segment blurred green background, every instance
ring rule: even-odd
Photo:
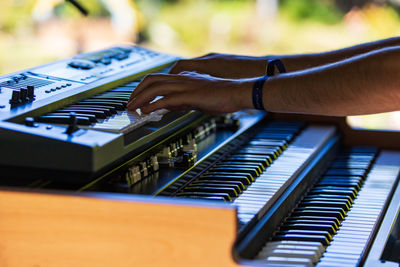
[[[159,51],[178,54],[187,57],[199,56],[211,52],[233,53],[251,55],[284,54],[325,51],[365,42],[400,35],[400,0],[385,1],[381,0],[207,0],[80,0],[81,4],[89,10],[90,16],[84,17],[69,3],[59,0],[0,0],[0,74],[4,74],[74,55],[81,52],[90,51],[122,43],[136,43]],[[395,112],[390,114],[350,117],[350,122],[356,127],[400,129],[400,112]]]

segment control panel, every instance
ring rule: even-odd
[[[0,112],[8,112],[21,107],[28,110],[35,101],[46,99],[51,101],[51,97],[55,95],[67,92],[73,93],[76,89],[88,84],[96,82],[102,79],[126,72],[127,73],[138,72],[166,62],[177,58],[171,55],[161,54],[141,47],[133,46],[117,46],[111,48],[89,53],[80,54],[72,58],[61,60],[23,71],[4,76],[0,76]]]

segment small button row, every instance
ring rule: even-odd
[[[70,83],[66,83],[68,84],[64,84],[50,89],[45,90],[45,93],[50,93],[55,91],[60,90],[67,87],[72,86],[72,84]]]

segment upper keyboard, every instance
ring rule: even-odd
[[[151,132],[154,139],[157,135],[169,133],[171,123],[186,122],[199,115],[193,112],[166,113],[165,109],[146,116],[126,111],[126,103],[141,78],[148,73],[163,71],[179,58],[175,56],[159,53],[138,46],[118,46],[96,52],[81,54],[74,57],[54,62],[0,77],[0,128],[1,150],[8,153],[0,153],[0,166],[16,166],[84,172],[98,172],[106,166],[127,155],[139,146],[137,141],[148,142],[146,138]],[[153,125],[151,129],[138,129],[147,123],[157,121],[157,128]]]

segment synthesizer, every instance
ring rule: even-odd
[[[126,104],[132,92],[147,73],[165,73],[179,57],[160,53],[136,46],[117,46],[99,51],[84,54],[0,77],[0,218],[0,246],[4,252],[0,258],[0,263],[15,266],[49,265],[122,266],[393,266],[399,265],[400,155],[399,133],[350,129],[342,118],[267,113],[254,110],[248,110],[215,116],[193,111],[171,112],[163,109],[146,115],[126,110]]]
[[[195,112],[181,112],[169,113],[165,110],[142,116],[135,112],[126,111],[126,102],[130,94],[144,74],[157,70],[162,71],[178,58],[175,56],[157,53],[137,46],[120,46],[96,52],[89,53],[0,77],[0,127],[1,151],[9,151],[0,155],[0,166],[29,167],[77,172],[95,173],[130,154],[142,143],[149,142],[148,135],[154,140],[162,133],[166,134],[179,122],[189,122],[200,115]],[[152,122],[151,126],[144,128],[140,126]]]

